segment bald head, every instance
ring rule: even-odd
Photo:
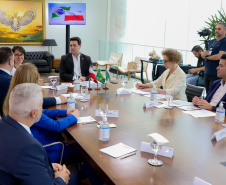
[[[35,120],[39,120],[41,115],[43,99],[41,90],[42,90],[40,86],[36,84],[32,83],[21,83],[23,84],[18,84],[18,85],[14,87],[10,94],[9,99],[9,115],[12,117],[28,118],[32,117],[31,114],[32,111],[37,111],[36,117]]]

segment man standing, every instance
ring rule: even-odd
[[[12,91],[9,98],[9,115],[0,120],[0,148],[1,152],[0,159],[0,184],[8,185],[15,184],[19,184],[23,185],[27,184],[38,185],[50,185],[56,184],[60,185],[71,184],[79,184],[76,174],[70,174],[70,172],[65,165],[62,166],[56,163],[51,164],[43,147],[32,135],[30,128],[35,122],[39,121],[42,114],[42,107],[43,99],[40,85],[29,83],[23,83],[16,86]]]
[[[73,78],[75,75],[80,76],[80,81],[84,81],[89,80],[89,68],[92,67],[92,62],[90,57],[81,53],[80,54],[81,43],[81,39],[78,37],[74,37],[70,38],[70,49],[71,53],[64,55],[61,57],[60,68],[60,81],[63,82],[68,82],[73,81]]]
[[[204,60],[201,56],[201,55],[203,51],[203,49],[199,46],[197,45],[193,47],[191,51],[197,59],[198,57],[197,68],[193,68],[188,70],[187,78],[186,80],[189,84],[196,85],[198,83],[199,85],[203,85],[204,87],[204,72],[205,68],[204,64]]]
[[[0,50],[0,88],[1,86],[0,95],[0,116],[3,117],[3,106],[4,100],[8,91],[11,79],[12,79],[12,76],[10,74],[14,66],[14,57],[12,52],[10,48],[8,47],[1,47]]]
[[[196,105],[202,108],[209,110],[216,111],[216,108],[219,107],[220,102],[222,101],[226,102],[226,54],[223,54],[219,63],[219,65],[217,68],[217,76],[222,79],[214,81],[210,87],[209,91],[204,101],[203,99],[196,97],[194,97],[192,101],[194,105]],[[224,103],[224,107],[226,110],[226,103]]]
[[[226,51],[226,36],[225,38],[226,30],[226,23],[218,23],[215,28],[215,31],[216,39],[211,40],[208,46],[208,51],[203,52],[202,57],[203,58],[205,59],[205,84],[206,90],[208,93],[209,89],[209,88],[213,81],[214,81],[220,78],[217,77],[217,71],[216,69],[219,64],[219,61],[221,57]]]

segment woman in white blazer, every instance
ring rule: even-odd
[[[182,54],[176,50],[174,49],[167,49],[163,51],[162,52],[163,58],[163,62],[167,70],[165,70],[161,76],[156,80],[150,83],[144,84],[136,83],[136,87],[143,90],[144,91],[151,92],[153,86],[155,85],[158,87],[163,87],[163,89],[157,89],[158,94],[167,94],[165,93],[172,95],[174,98],[187,101],[187,98],[185,93],[186,85],[186,75],[183,71],[179,66],[178,63],[183,60],[182,59]]]

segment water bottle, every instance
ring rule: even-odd
[[[224,103],[222,100],[219,106],[216,110],[216,114],[215,119],[216,122],[220,122],[220,123],[224,122],[225,116],[225,110],[223,106],[223,102]]]
[[[107,117],[103,117],[103,119],[100,125],[99,134],[99,140],[103,141],[107,141],[109,140],[110,132],[110,127],[108,122],[107,121]]]
[[[74,78],[74,91],[80,91],[80,83],[79,79],[77,75],[75,75]]]
[[[75,109],[75,102],[76,104],[75,99],[72,93],[71,93],[69,98],[67,102],[67,109]]]
[[[157,93],[158,95],[156,85],[154,85],[151,92],[151,96],[150,101],[151,101],[153,105],[157,105],[158,104],[157,97]]]

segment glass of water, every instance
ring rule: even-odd
[[[162,149],[163,145],[160,145],[152,138],[150,142],[151,147],[154,152],[154,159],[150,159],[149,158],[148,163],[154,166],[160,166],[164,163],[162,161],[157,159],[157,155],[160,150]]]
[[[164,108],[168,109],[172,109],[174,107],[170,106],[170,104],[173,98],[173,96],[167,93],[165,95],[166,101],[167,99],[168,105]]]
[[[105,103],[99,105],[99,112],[102,118],[106,117],[108,112],[108,104],[103,104]]]
[[[121,81],[123,87],[124,89],[127,84],[127,81],[128,80],[124,79]]]
[[[57,81],[57,77],[49,77],[51,84],[52,82],[52,87],[49,89],[55,90],[56,88],[54,86]]]
[[[81,86],[81,93],[83,97],[80,101],[81,102],[88,102],[87,98],[86,100],[85,97],[88,92],[88,90],[87,85],[85,86]]]

